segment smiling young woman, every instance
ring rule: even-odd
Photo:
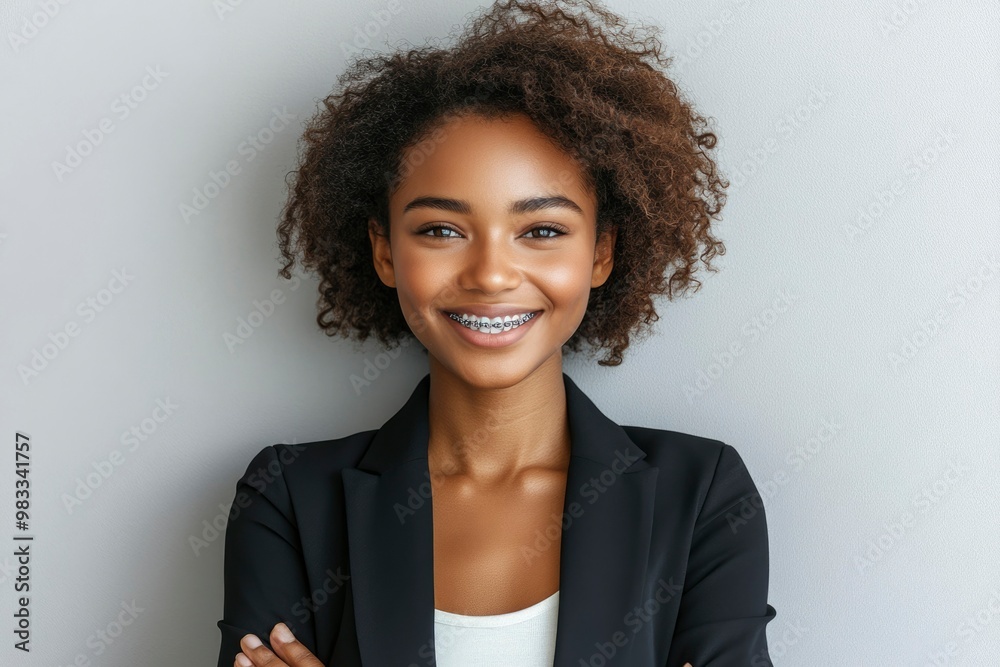
[[[443,139],[390,197],[390,233],[384,235],[374,219],[368,224],[376,269],[383,284],[396,290],[399,305],[412,331],[429,353],[432,412],[439,397],[456,414],[458,430],[438,434],[455,440],[466,428],[485,421],[484,409],[499,405],[516,410],[520,420],[540,422],[519,436],[521,425],[511,422],[507,434],[496,434],[507,454],[492,449],[487,461],[464,464],[509,469],[526,455],[552,458],[539,451],[537,438],[553,429],[548,414],[559,408],[548,399],[561,393],[562,347],[577,330],[586,313],[591,289],[602,286],[612,271],[615,229],[596,239],[597,202],[574,161],[538,129],[527,114],[488,119],[470,112],[440,126]],[[488,318],[493,326],[470,326],[468,317]],[[553,445],[563,445],[563,433],[552,433]],[[503,326],[503,317],[524,319]]]
[[[564,350],[577,351],[582,341],[609,352],[601,365],[618,366],[631,337],[657,319],[652,297],[692,288],[697,263],[724,251],[709,224],[722,208],[724,186],[708,153],[716,138],[659,68],[658,44],[635,38],[621,19],[593,2],[530,3],[496,2],[449,51],[427,49],[357,62],[305,131],[303,156],[279,230],[286,276],[297,258],[321,277],[318,323],[328,333],[392,344],[416,339],[428,356],[428,371],[405,404],[382,428],[304,445],[264,447],[236,485],[241,511],[230,519],[226,536],[225,603],[219,664],[303,667],[365,665],[670,665],[770,665],[764,628],[776,613],[768,603],[767,527],[759,494],[739,454],[727,443],[678,432],[612,423],[563,371]]]

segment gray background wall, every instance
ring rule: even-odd
[[[472,1],[236,2],[8,1],[1,8],[0,254],[3,470],[0,481],[2,615],[13,625],[14,445],[18,430],[31,437],[32,653],[21,655],[5,630],[0,663],[132,665],[213,664],[218,646],[223,544],[206,526],[224,521],[237,477],[264,445],[325,439],[379,426],[401,405],[425,370],[425,358],[413,346],[385,366],[376,343],[359,349],[320,334],[314,324],[315,279],[280,280],[274,229],[300,128],[343,68],[345,49],[369,30],[370,47],[447,35],[478,3]],[[662,3],[612,0],[611,9],[663,25],[665,47],[677,57],[673,74],[703,112],[717,119],[722,165],[734,183],[719,233],[729,249],[695,297],[663,305],[656,336],[628,350],[625,364],[612,370],[569,356],[565,370],[619,423],[669,428],[724,440],[739,449],[765,498],[771,542],[771,652],[777,665],[985,665],[1000,652],[1000,583],[996,483],[1000,434],[997,399],[1000,272],[998,246],[998,12],[996,3],[893,0],[805,3],[753,1]],[[215,189],[210,176],[231,162],[239,172]],[[384,366],[373,383],[355,389],[369,362]]]

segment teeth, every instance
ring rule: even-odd
[[[512,329],[516,328],[534,317],[534,313],[526,313],[519,315],[489,318],[485,316],[481,318],[471,314],[463,314],[459,316],[450,313],[449,316],[468,328],[489,334],[496,334],[503,333]]]

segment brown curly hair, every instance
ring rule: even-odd
[[[338,91],[325,98],[300,139],[298,168],[285,177],[290,193],[277,230],[284,266],[278,273],[287,279],[300,252],[303,266],[320,276],[317,324],[330,336],[340,333],[364,342],[373,333],[386,347],[412,335],[393,289],[383,284],[375,271],[366,222],[372,217],[386,235],[389,228],[389,197],[410,167],[405,156],[448,117],[469,112],[492,118],[522,112],[581,164],[587,184],[598,197],[597,234],[617,228],[613,269],[606,283],[592,290],[585,317],[565,347],[576,352],[583,340],[610,351],[599,365],[619,365],[632,333],[645,333],[658,318],[652,296],[698,290],[702,283],[694,277],[700,258],[711,272],[711,258],[726,251],[710,228],[725,203],[725,182],[708,152],[718,140],[664,71],[673,58],[661,56],[657,27],[645,26],[650,34],[641,38],[618,16],[591,0],[526,1],[498,0],[471,23],[452,49],[425,47],[353,60],[338,80]]]

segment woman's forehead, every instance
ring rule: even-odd
[[[441,188],[452,190],[452,194],[478,192],[481,198],[497,198],[505,203],[526,197],[531,193],[561,194],[576,201],[586,193],[581,166],[550,138],[540,131],[527,116],[497,118],[461,117],[449,120],[407,151],[402,165],[405,176],[395,198],[408,197],[406,201],[432,187],[437,195],[446,196]]]

